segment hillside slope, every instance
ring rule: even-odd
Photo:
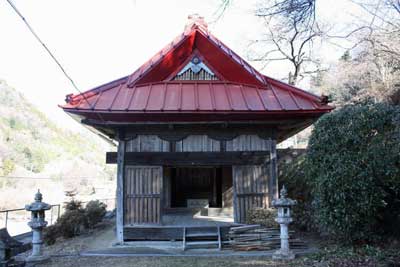
[[[105,165],[105,152],[115,149],[88,131],[81,133],[75,133],[58,127],[33,105],[20,93],[11,87],[4,81],[0,81],[0,205],[0,209],[20,207],[32,199],[35,189],[40,188],[47,200],[58,204],[64,200],[64,191],[76,190],[79,198],[89,199],[113,196],[115,171],[113,167]],[[23,177],[47,178],[45,179],[28,179]]]

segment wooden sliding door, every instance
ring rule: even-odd
[[[162,184],[162,166],[127,166],[125,170],[125,190],[124,194],[125,198],[125,213],[124,219],[125,225],[148,224],[161,224],[161,210]]]
[[[268,208],[268,178],[269,170],[266,165],[250,165],[248,166],[233,166],[233,175],[234,197],[234,216],[235,222],[240,223],[246,223],[246,211],[257,208]]]

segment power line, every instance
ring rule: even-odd
[[[6,0],[16,13],[23,21],[33,35],[39,43],[40,43],[55,62],[63,73],[64,75],[70,82],[73,86],[81,95],[87,103],[91,109],[95,108],[91,105],[86,97],[77,86],[76,84],[69,74],[67,73],[65,69],[60,62],[50,50],[47,46],[40,38],[36,33],[22,14],[12,2],[11,0]],[[99,113],[96,113],[98,117],[99,117],[101,121],[105,122],[103,118],[101,117]]]

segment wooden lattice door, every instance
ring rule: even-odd
[[[124,219],[125,225],[144,224],[161,224],[161,211],[162,181],[162,167],[158,166],[127,166],[125,170],[125,183],[124,187],[125,189],[124,196],[125,194],[125,213]]]

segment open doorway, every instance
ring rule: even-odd
[[[175,166],[173,167],[166,167],[164,175],[165,179],[164,206],[164,211],[163,222],[169,225],[175,225],[184,223],[186,225],[212,225],[222,223],[229,223],[233,222],[233,199],[232,176],[232,166],[202,167],[181,167]]]
[[[214,207],[212,208],[222,207],[222,168],[206,167],[198,167],[194,168],[190,167],[183,167],[181,168],[177,167],[171,169],[171,208],[207,208]]]

